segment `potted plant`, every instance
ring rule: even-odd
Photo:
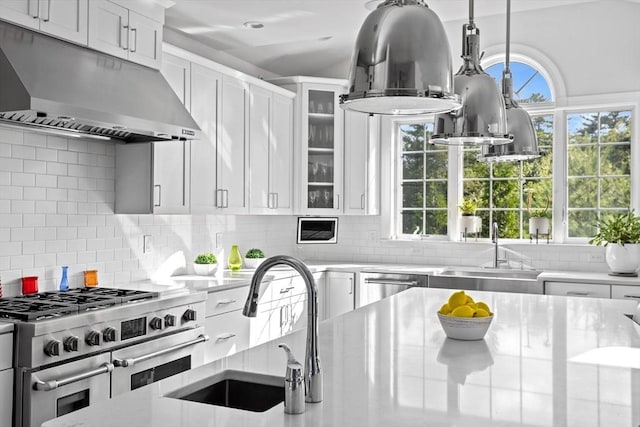
[[[549,209],[551,201],[550,196],[545,193],[545,203],[544,208],[533,208],[535,197],[534,195],[536,191],[532,186],[523,190],[527,195],[527,211],[530,215],[529,222],[529,233],[532,235],[546,235],[550,234],[550,228]]]
[[[596,225],[598,231],[595,235],[588,243],[599,246],[605,246],[605,260],[609,268],[613,274],[631,275],[635,275],[640,267],[640,218],[634,214],[633,210],[630,210],[626,213],[619,213],[606,217],[601,217],[597,220]]]
[[[245,258],[245,265],[249,268],[254,269],[258,267],[264,260],[265,256],[262,250],[257,248],[252,248],[247,251]]]
[[[194,270],[197,275],[211,275],[216,271],[217,267],[217,261],[216,256],[212,253],[206,252],[208,253],[202,253],[197,256],[193,264]]]
[[[463,198],[460,205],[458,207],[461,213],[460,224],[460,231],[464,233],[479,233],[481,229],[482,222],[480,217],[475,215],[478,205],[477,200],[474,196],[473,198]]]

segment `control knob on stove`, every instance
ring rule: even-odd
[[[155,318],[152,318],[149,324],[150,328],[154,330],[161,330],[163,326],[163,321],[162,319],[158,317],[153,317]]]
[[[101,335],[98,331],[92,330],[87,335],[85,339],[86,343],[91,346],[98,346],[100,345],[100,341]]]
[[[164,318],[165,327],[171,327],[176,325],[176,317],[175,315],[167,314]]]
[[[105,342],[112,342],[116,341],[116,329],[115,329],[111,327],[108,327],[103,330],[103,338]]]
[[[182,318],[185,322],[192,321],[196,320],[196,313],[195,311],[191,309],[187,309],[183,314]]]
[[[63,346],[65,351],[70,352],[74,352],[78,351],[79,342],[79,338],[75,336],[70,336],[66,338],[65,338],[63,342]]]
[[[58,356],[60,355],[60,346],[61,342],[58,340],[54,339],[46,343],[44,349],[45,354],[51,357]]]

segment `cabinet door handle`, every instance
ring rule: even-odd
[[[336,194],[336,209],[340,209],[340,195],[338,194]]]
[[[640,299],[640,296],[636,295],[628,295],[626,294],[622,296],[625,298],[638,299]]]
[[[216,337],[216,342],[221,341],[225,341],[236,336],[236,334],[230,333],[225,333]]]
[[[154,185],[154,202],[153,206],[156,207],[160,207],[161,205],[161,185],[157,184],[158,185]]]
[[[354,290],[354,282],[352,278],[349,279],[350,285],[350,287],[349,294],[352,295]]]
[[[223,202],[224,200],[223,206],[224,208],[228,208],[229,207],[228,202],[228,190],[226,189],[224,190],[223,191]]]
[[[133,33],[133,41],[132,46],[133,46],[130,50],[131,53],[136,52],[137,48],[137,28],[133,28],[132,26],[131,31],[132,35]]]
[[[29,15],[34,19],[38,19],[39,17],[39,0],[28,0],[27,6]],[[34,9],[32,6],[33,2],[35,2],[36,6]],[[35,14],[31,11],[35,9]]]
[[[274,209],[277,209],[279,205],[278,193],[276,192],[277,193],[273,193],[274,197],[275,204]]]
[[[361,209],[364,210],[365,208],[365,196],[364,192],[361,196]]]
[[[268,199],[267,208],[269,209],[273,209],[273,193],[268,193]]]
[[[221,189],[217,189],[216,192],[216,208],[223,208],[223,196],[222,198],[223,190]]]
[[[43,19],[43,22],[48,22],[50,21],[51,9],[51,0],[47,0],[47,17]]]
[[[228,305],[236,302],[236,300],[234,299],[226,299],[218,301],[217,305]]]
[[[588,292],[573,291],[569,291],[565,294],[568,296],[588,296],[592,294]]]
[[[128,32],[129,26],[127,25],[122,25],[120,33],[120,44],[123,50],[128,50],[129,46],[128,40],[129,36],[129,30]]]

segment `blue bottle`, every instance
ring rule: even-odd
[[[67,274],[68,266],[62,266],[62,276],[59,289],[62,291],[67,291],[69,288],[68,279]]]

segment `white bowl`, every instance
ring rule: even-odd
[[[255,269],[267,258],[244,258],[244,264],[247,268],[251,269]]]
[[[194,270],[196,275],[200,275],[205,276],[212,275],[217,270],[218,264],[201,264],[193,263]]]
[[[437,313],[438,317],[447,337],[459,340],[479,340],[483,339],[493,319],[493,314],[488,317],[478,317],[474,318],[456,317]]]

